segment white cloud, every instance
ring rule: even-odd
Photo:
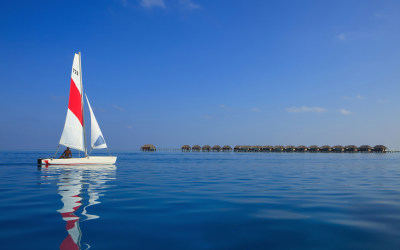
[[[358,99],[364,99],[364,97],[360,95],[356,95],[355,98]]]
[[[296,112],[294,113],[303,112],[313,112],[320,113],[327,112],[327,109],[320,107],[309,107],[304,106],[300,107],[294,107],[286,108],[286,111],[289,112]]]
[[[227,108],[226,105],[222,104],[218,106],[220,107],[218,108],[225,109]]]
[[[251,111],[256,112],[261,112],[262,110],[258,108],[252,108]]]
[[[181,7],[185,9],[193,10],[195,9],[199,9],[200,7],[201,6],[195,3],[191,0],[180,0],[179,2]]]
[[[119,111],[123,112],[124,110],[125,109],[117,105],[112,105],[113,108]]]
[[[353,113],[350,111],[345,109],[341,109],[339,112],[343,115],[350,115]]]
[[[336,38],[343,41],[346,40],[346,34],[345,33],[341,33],[341,34],[336,35]]]
[[[150,9],[151,8],[156,7],[165,8],[165,4],[164,0],[141,0],[140,4],[142,7]]]
[[[133,126],[132,125],[128,125],[124,128],[129,129],[133,129]]]

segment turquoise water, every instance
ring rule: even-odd
[[[117,153],[118,159],[116,167],[59,167],[37,168],[36,158],[49,156],[52,152],[0,152],[0,249],[223,249],[400,249],[400,154],[384,154],[238,153]]]

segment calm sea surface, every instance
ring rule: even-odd
[[[38,157],[51,156],[51,152],[0,152],[0,249],[232,249],[400,249],[400,154],[381,154],[243,153],[117,153],[118,159],[116,166],[78,167],[54,166],[39,168],[35,164]]]

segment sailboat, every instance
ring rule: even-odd
[[[115,164],[117,157],[113,156],[89,156],[86,144],[86,135],[84,113],[84,94],[82,82],[81,57],[81,53],[75,53],[73,63],[71,77],[70,91],[68,109],[65,124],[59,143],[58,148],[62,145],[71,148],[84,152],[84,157],[58,159],[54,158],[38,159],[38,165],[70,165],[93,164]],[[93,112],[86,94],[85,93],[86,100],[89,108],[91,120],[91,150],[96,149],[103,149],[108,148]]]

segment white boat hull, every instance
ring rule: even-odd
[[[72,158],[56,159],[52,158],[42,159],[38,159],[38,164],[41,165],[78,165],[99,164],[106,165],[111,164],[115,164],[117,157],[113,156],[87,156],[89,157],[79,158]]]

